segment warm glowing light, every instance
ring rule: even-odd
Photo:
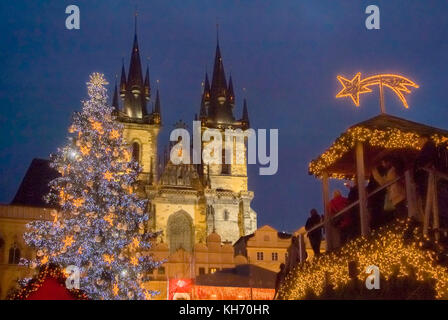
[[[421,150],[426,140],[425,138],[413,132],[405,132],[395,128],[390,128],[386,130],[372,129],[361,126],[357,126],[349,129],[338,138],[331,147],[327,150],[318,158],[312,161],[309,165],[309,172],[320,177],[326,170],[329,167],[355,147],[356,142],[360,142],[365,143],[373,147],[379,147],[389,149],[402,149],[407,148],[413,150]],[[339,179],[348,178],[352,178],[349,176],[345,176],[331,173],[331,177]],[[434,142],[437,139],[442,140],[442,138],[433,136],[431,138]]]
[[[113,256],[112,255],[104,254],[103,256],[103,260],[109,264],[111,264],[114,260]]]
[[[139,247],[140,243],[139,239],[136,237],[134,237],[131,243],[131,247],[135,249]]]
[[[104,179],[108,180],[106,181],[111,181],[112,177],[113,179],[113,174],[111,172],[107,171],[106,171],[103,176],[104,176]]]
[[[131,264],[135,266],[138,265],[138,259],[135,257],[131,257],[130,262]]]
[[[382,74],[371,76],[361,80],[361,73],[357,73],[352,80],[350,80],[342,76],[338,75],[337,78],[343,87],[340,92],[339,91],[335,98],[350,97],[355,105],[359,107],[359,95],[373,91],[368,86],[378,85],[382,85],[389,88],[399,97],[405,108],[409,108],[403,93],[411,93],[408,87],[420,88],[417,84],[403,76],[391,74]]]
[[[110,134],[110,138],[113,139],[118,139],[120,136],[120,134],[118,130],[114,129],[112,130],[111,130]]]
[[[108,84],[108,83],[104,77],[104,75],[100,73],[96,72],[92,74],[91,74],[89,78],[89,82],[86,84],[89,84],[100,87]]]
[[[66,247],[70,247],[74,242],[73,236],[66,236],[63,241],[64,242],[64,246]]]
[[[104,133],[103,128],[101,123],[97,121],[92,121],[92,128],[98,132],[98,133],[102,134]]]
[[[75,207],[79,207],[83,205],[85,201],[83,198],[81,198],[73,200],[73,204]]]
[[[281,296],[287,299],[303,299],[311,292],[318,296],[322,295],[325,285],[330,284],[336,289],[347,285],[351,280],[347,266],[349,261],[356,261],[358,272],[357,277],[359,281],[365,281],[366,274],[362,271],[371,265],[377,265],[381,271],[381,276],[388,280],[396,275],[398,278],[413,277],[418,281],[433,280],[437,299],[448,299],[448,270],[446,266],[435,261],[435,252],[421,247],[421,243],[415,233],[412,241],[404,241],[404,230],[407,230],[407,224],[402,221],[397,224],[382,227],[369,238],[359,237],[351,241],[336,251],[324,254],[318,259],[307,262],[293,270],[286,278],[280,289]]]
[[[117,296],[119,291],[118,285],[116,283],[113,285],[113,289],[112,290],[114,295]]]
[[[86,146],[81,146],[80,149],[81,152],[84,156],[89,154],[90,150],[90,148]]]
[[[112,213],[108,213],[110,214],[105,215],[103,219],[111,225],[109,226],[113,226],[113,220],[115,217],[116,216]]]

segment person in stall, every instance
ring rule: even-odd
[[[402,219],[407,217],[407,207],[405,185],[404,187],[403,179],[401,179],[386,188],[386,194],[384,204],[384,210],[392,213],[385,216],[384,222],[388,222],[394,218],[398,218]],[[374,180],[381,186],[389,183],[404,175],[403,164],[400,158],[395,158],[390,156],[386,156],[381,160],[381,164],[378,166],[373,168],[372,173]],[[381,175],[380,171],[381,171],[385,174]]]

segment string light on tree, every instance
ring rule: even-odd
[[[27,244],[43,253],[28,263],[38,266],[53,263],[62,268],[71,265],[78,266],[81,275],[80,286],[90,299],[146,299],[156,293],[144,288],[142,275],[162,264],[145,253],[151,246],[151,240],[157,235],[146,230],[148,216],[144,214],[147,203],[137,197],[132,188],[141,170],[139,164],[132,159],[130,150],[123,137],[123,126],[112,117],[113,108],[107,104],[106,80],[102,74],[93,72],[87,85],[89,100],[83,102],[82,111],[74,114],[72,124],[69,129],[69,139],[68,144],[51,157],[51,166],[62,174],[50,183],[51,190],[47,198],[48,202],[59,205],[58,216],[52,221],[36,221],[29,223],[24,238]],[[121,276],[123,270],[126,270],[126,277]]]

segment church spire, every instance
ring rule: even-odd
[[[112,106],[114,110],[112,110],[116,113],[118,113],[119,109],[118,95],[117,84],[117,80],[115,80],[114,94],[113,95]]]
[[[148,64],[146,71],[145,79],[144,84],[144,92],[145,98],[148,102],[150,99],[151,94],[150,89],[151,91],[150,86],[149,69],[149,65]]]
[[[232,106],[233,107],[235,103],[235,98],[233,86],[232,77],[230,74],[228,89],[227,92],[227,98],[229,102]]]
[[[120,86],[120,95],[123,99],[125,96],[127,87],[126,80],[126,76],[124,64],[124,60],[123,58],[122,65],[121,75]]]
[[[208,73],[206,71],[205,75],[204,88],[203,94],[203,98],[205,102],[209,102],[210,100],[210,85],[208,77]]]
[[[161,113],[160,99],[159,94],[159,90],[157,87],[156,96],[154,112],[160,115]]]
[[[205,74],[205,79],[203,83],[203,89],[199,117],[200,120],[205,120],[207,117],[207,108],[210,102],[210,86],[207,71]]]
[[[225,100],[226,94],[227,86],[224,68],[219,44],[219,36],[217,30],[217,43],[215,57],[211,87],[211,99],[217,99],[224,98]]]
[[[131,90],[133,94],[141,94],[142,84],[143,86],[143,80],[141,64],[138,42],[137,37],[137,14],[135,17],[135,30],[133,46],[132,50],[129,70],[128,79],[127,83]]]
[[[250,127],[250,123],[248,111],[246,98],[244,98],[243,106],[243,110],[242,119],[241,121],[244,127],[248,128]]]
[[[152,114],[154,122],[157,124],[160,124],[161,122],[161,106],[159,92],[159,88],[157,88],[156,92],[156,96],[154,109]]]
[[[143,76],[137,34],[137,12],[135,15],[135,24],[134,37],[130,61],[127,77],[123,65],[120,86],[120,94],[124,99],[123,110],[125,115],[129,118],[127,121],[149,121],[149,119],[146,107],[150,96],[149,77],[149,70],[147,70],[145,82],[143,80]]]

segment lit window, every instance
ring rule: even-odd
[[[272,261],[278,261],[278,253],[276,252],[272,252]]]
[[[212,274],[216,272],[217,270],[217,268],[210,268],[209,271],[210,274]]]
[[[264,256],[263,258],[263,252],[257,252],[257,260],[263,260]]]

